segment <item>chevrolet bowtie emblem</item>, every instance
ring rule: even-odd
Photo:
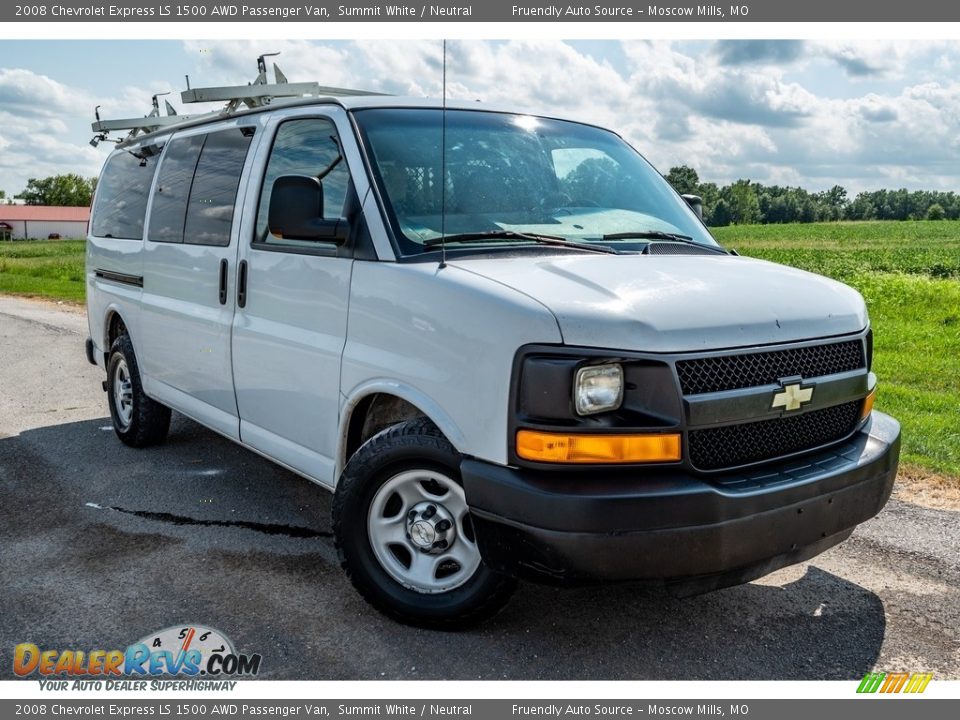
[[[772,408],[782,407],[787,411],[791,411],[799,409],[805,403],[811,401],[813,394],[813,387],[801,388],[800,382],[795,384],[785,385],[782,390],[773,396]]]

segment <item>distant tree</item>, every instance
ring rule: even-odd
[[[684,165],[680,166],[672,167],[665,177],[678,193],[683,194],[700,194],[700,184],[699,177],[696,171],[688,166]]]
[[[700,183],[697,193],[703,199],[704,220],[709,226],[710,220],[717,203],[720,198],[719,189],[716,183]]]
[[[875,208],[870,194],[866,193],[859,193],[853,201],[848,206],[845,213],[845,218],[849,220],[871,220],[877,217]]]
[[[946,216],[946,212],[943,206],[937,203],[934,203],[927,208],[926,215],[926,220],[943,220]]]
[[[731,222],[735,224],[752,224],[760,222],[760,211],[757,187],[747,179],[740,179],[731,185],[723,188],[721,194],[727,202],[730,208]]]
[[[710,215],[705,217],[707,224],[716,227],[722,227],[730,225],[732,220],[732,216],[729,205],[723,198],[719,198],[713,206]]]
[[[23,200],[28,205],[67,206],[88,206],[91,201],[92,195],[96,182],[93,178],[84,178],[79,175],[70,173],[39,179],[32,178],[28,180],[27,187],[15,197]]]
[[[842,186],[836,185],[829,190],[818,193],[813,196],[817,206],[818,212],[818,219],[823,220],[837,220],[842,219],[849,204],[847,197],[847,192]]]

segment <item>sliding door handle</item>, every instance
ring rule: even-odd
[[[244,308],[246,304],[247,294],[247,260],[242,260],[239,265],[238,270],[238,280],[237,303],[240,308]]]
[[[220,261],[219,270],[219,302],[221,305],[225,305],[227,301],[228,264],[227,258]]]

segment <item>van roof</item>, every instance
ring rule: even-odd
[[[444,100],[433,98],[370,94],[351,96],[316,96],[276,99],[268,105],[251,108],[240,109],[229,114],[215,111],[193,116],[184,116],[183,122],[170,124],[156,130],[118,143],[117,148],[126,149],[140,145],[152,138],[161,137],[181,129],[288,108],[316,105],[337,105],[348,111],[372,108],[412,108],[462,110],[472,110],[530,115],[565,120],[574,120],[557,113],[534,113],[526,109],[507,105],[457,99]]]

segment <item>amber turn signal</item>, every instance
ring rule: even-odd
[[[677,434],[617,434],[597,435],[552,433],[529,430],[518,430],[516,437],[516,452],[520,458],[536,462],[557,463],[635,463],[680,461],[681,457],[681,436]]]
[[[861,421],[868,417],[874,406],[877,391],[875,387],[865,398],[862,412],[860,417]]]

